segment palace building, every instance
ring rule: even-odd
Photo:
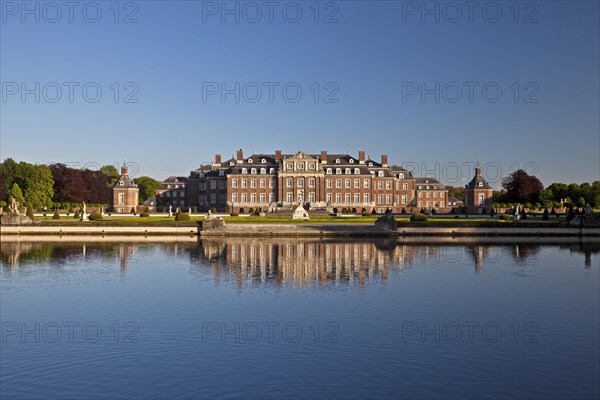
[[[121,169],[121,174],[113,186],[113,197],[112,205],[114,212],[122,213],[126,212],[127,213],[131,211],[131,209],[137,210],[139,199],[139,188],[128,175],[128,168],[124,163]]]
[[[278,150],[273,154],[254,154],[245,157],[242,150],[238,150],[235,157],[225,160],[217,153],[212,164],[204,165],[191,172],[187,182],[180,181],[185,188],[185,201],[178,195],[178,204],[196,208],[201,211],[212,209],[222,212],[248,212],[251,208],[255,210],[274,211],[279,207],[290,208],[301,204],[313,209],[331,210],[336,209],[351,209],[355,212],[375,212],[382,213],[387,210],[396,213],[416,207],[444,212],[448,211],[447,192],[444,186],[433,178],[415,178],[408,170],[396,165],[388,165],[388,155],[382,155],[379,162],[365,157],[365,151],[358,151],[358,158],[347,154],[330,154],[326,151],[316,154],[307,154],[301,151],[294,154],[284,154]],[[418,205],[415,196],[422,195],[422,205]]]
[[[493,189],[484,178],[480,167],[479,166],[475,168],[475,175],[469,183],[469,184],[465,186],[465,203],[467,213],[489,213],[492,208]]]

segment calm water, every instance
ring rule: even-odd
[[[168,243],[2,243],[0,318],[2,322],[0,398],[5,399],[53,398],[68,399],[256,398],[313,397],[323,398],[558,399],[599,398],[600,263],[598,243],[524,243],[520,240],[480,243],[395,241],[258,241],[238,240]]]

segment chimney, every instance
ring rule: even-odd
[[[359,151],[359,164],[365,164],[365,151]]]
[[[220,166],[221,164],[221,154],[215,154],[215,165]]]
[[[128,175],[128,168],[124,163],[121,168],[121,175]]]
[[[386,155],[382,155],[381,157],[381,161],[382,167],[387,167],[388,161],[388,156]]]
[[[327,164],[327,151],[321,151],[321,164]]]
[[[237,155],[236,157],[237,163],[242,163],[243,161],[243,151],[244,150],[240,149],[237,151]]]
[[[276,150],[275,153],[275,161],[279,161],[281,160],[282,154],[281,150]]]

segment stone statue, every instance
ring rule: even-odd
[[[82,213],[80,219],[80,221],[86,221],[88,220],[88,216],[86,212],[86,205],[84,201],[82,204]]]
[[[168,214],[168,216],[172,216],[172,205],[169,205]]]
[[[18,214],[19,208],[19,204],[14,197],[11,197],[11,203],[9,207],[9,210],[11,214]]]
[[[515,207],[514,218],[517,220],[521,219],[520,218],[520,209],[519,211],[520,206],[518,203]]]
[[[86,214],[86,204],[84,201],[82,205],[82,210],[83,214]]]

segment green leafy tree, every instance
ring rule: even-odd
[[[32,206],[31,203],[28,203],[27,206],[26,216],[30,218],[30,219],[34,219],[34,211]]]
[[[20,186],[15,182],[12,186],[9,192],[9,199],[14,198],[21,206],[25,204],[25,199],[21,190]]]
[[[585,206],[586,202],[584,198],[585,197],[579,197],[579,198],[575,203],[575,204],[577,207],[581,207]]]
[[[134,179],[134,183],[138,185],[139,189],[139,200],[141,204],[148,199],[155,196],[155,191],[161,183],[157,180],[147,176],[143,176],[138,178]]]

